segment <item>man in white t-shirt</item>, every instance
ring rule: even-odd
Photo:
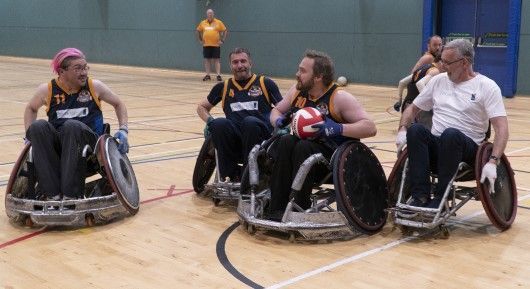
[[[506,146],[509,134],[506,114],[500,89],[494,81],[473,71],[474,51],[473,46],[468,40],[458,39],[450,42],[444,47],[441,62],[447,72],[438,75],[431,79],[425,88],[408,108],[403,112],[396,141],[397,146],[401,146],[407,143],[408,149],[412,200],[410,206],[437,208],[449,181],[456,171],[461,160],[473,166],[478,145],[484,140],[490,122],[495,132],[495,136],[492,153],[489,162],[485,164],[482,170],[481,182],[488,180],[491,191],[496,177],[496,165]],[[424,126],[417,124],[410,125],[415,115],[421,110],[427,111],[433,109],[433,124],[430,132]],[[432,201],[430,195],[431,186],[429,178],[430,170],[436,171],[438,175],[438,182]]]

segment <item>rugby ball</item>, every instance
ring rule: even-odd
[[[306,107],[297,111],[294,116],[291,125],[291,129],[294,135],[295,135],[301,139],[311,139],[315,137],[318,130],[317,128],[313,128],[310,126],[317,124],[324,123],[324,119],[320,111],[314,108],[310,107]]]

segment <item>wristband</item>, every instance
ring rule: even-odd
[[[127,134],[128,132],[128,125],[126,124],[124,124],[120,126],[119,129],[120,130],[122,130],[126,132]]]

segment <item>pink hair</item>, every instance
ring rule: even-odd
[[[84,56],[83,52],[76,48],[65,48],[58,52],[53,59],[51,64],[53,72],[57,74],[59,73],[59,68],[61,67],[62,63],[66,58],[70,57],[77,58],[81,58],[85,59],[85,54]]]

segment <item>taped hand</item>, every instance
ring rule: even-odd
[[[399,131],[396,138],[396,145],[398,148],[402,148],[407,142],[407,137],[406,139],[407,133],[404,129],[403,131]]]
[[[318,138],[319,137],[333,137],[337,136],[342,135],[343,129],[343,125],[339,123],[335,122],[335,121],[328,117],[324,118],[324,123],[317,124],[310,126],[313,128],[319,129],[320,130],[316,133]]]
[[[209,137],[210,136],[209,127],[210,123],[215,119],[211,116],[209,116],[206,122],[206,124],[203,132],[204,136],[205,139]]]
[[[118,142],[118,149],[120,152],[120,153],[124,154],[128,153],[129,149],[128,138],[128,132],[122,128],[115,133],[114,137]]]

